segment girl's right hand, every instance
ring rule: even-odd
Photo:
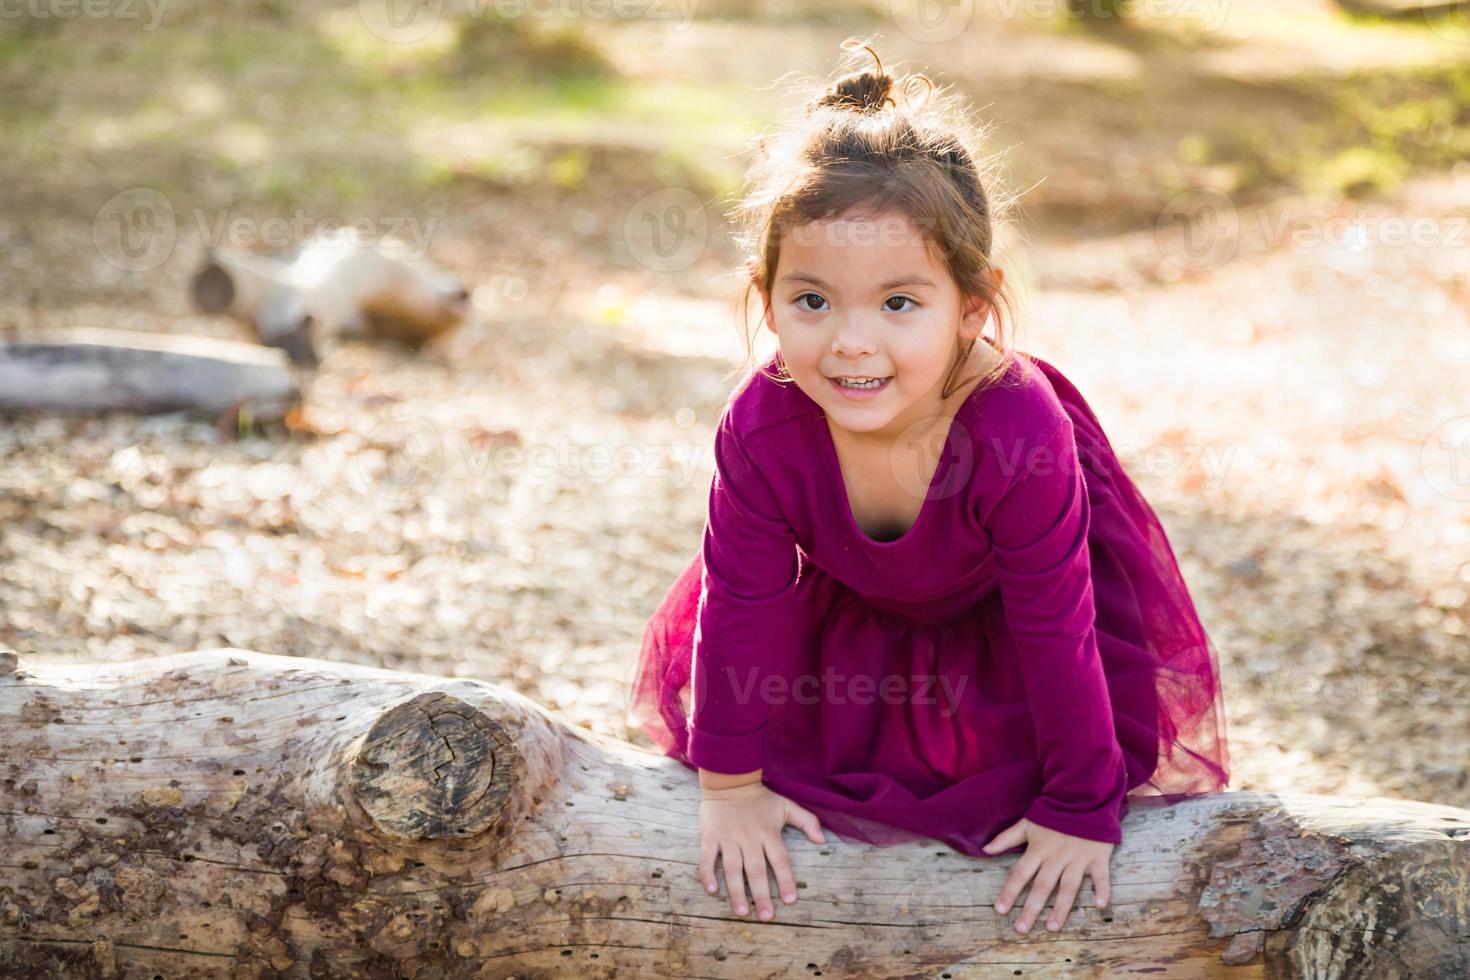
[[[781,831],[789,823],[799,828],[813,843],[826,843],[817,816],[767,788],[760,780],[723,789],[704,789],[699,812],[700,848],[699,873],[709,894],[717,894],[718,886],[714,868],[717,854],[722,859],[732,910],[739,915],[747,915],[746,890],[747,879],[759,918],[764,921],[774,917],[774,908],[768,891],[767,860],[774,871],[784,903],[793,904],[798,893]]]

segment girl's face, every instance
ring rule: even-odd
[[[982,299],[965,296],[911,219],[898,211],[886,211],[874,216],[856,213],[789,229],[782,239],[771,291],[761,297],[770,310],[764,323],[777,335],[783,359],[795,382],[823,409],[831,422],[844,429],[881,438],[894,437],[919,423],[944,417],[942,389],[958,345],[980,335],[990,311]]]

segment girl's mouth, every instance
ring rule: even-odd
[[[861,400],[874,397],[885,389],[893,379],[889,376],[881,378],[829,378],[829,383],[846,398]]]

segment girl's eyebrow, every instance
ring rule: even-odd
[[[933,282],[925,276],[915,274],[902,276],[879,285],[878,290],[885,291],[906,286],[934,286]],[[813,275],[800,272],[787,273],[782,277],[782,281],[806,282],[817,286],[823,289],[830,289],[827,283]]]

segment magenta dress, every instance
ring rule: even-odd
[[[1130,800],[1164,803],[1220,790],[1228,783],[1228,757],[1217,653],[1203,629],[1160,521],[1122,468],[1095,415],[1072,384],[1041,358],[1017,352],[1000,384],[973,390],[955,415],[921,510],[909,531],[889,542],[868,537],[853,519],[835,447],[821,407],[793,382],[779,383],[754,370],[738,385],[721,413],[714,443],[715,465],[702,544],[649,621],[626,703],[631,717],[664,753],[692,766],[730,774],[762,769],[765,785],[815,813],[826,828],[845,838],[883,845],[928,837],[972,855],[1018,818],[1087,839],[1118,843]],[[763,367],[775,374],[779,351]]]

